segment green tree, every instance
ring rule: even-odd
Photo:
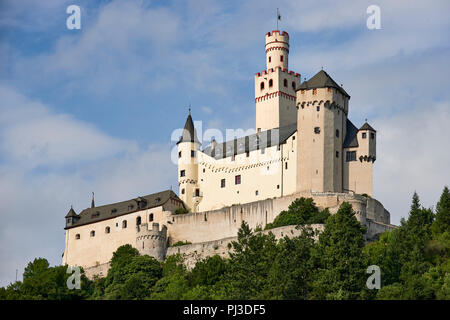
[[[363,236],[365,229],[356,218],[352,207],[349,203],[345,202],[341,204],[337,213],[328,219],[323,232],[319,236],[318,243],[313,247],[311,255],[311,266],[313,269],[312,285],[313,289],[310,295],[311,299],[355,299],[359,297],[361,291],[365,285],[365,267],[362,252],[364,244],[364,240]]]
[[[450,194],[449,187],[445,186],[439,201],[436,206],[436,213],[435,220],[432,226],[432,231],[436,236],[445,232],[450,232]]]
[[[246,222],[243,221],[238,232],[238,240],[232,242],[232,249],[229,254],[230,258],[229,264],[230,266],[230,272],[226,273],[223,280],[216,285],[222,288],[218,291],[225,295],[220,298],[229,299],[256,299],[261,298],[262,289],[265,287],[270,268],[277,254],[277,243],[273,234],[253,233]]]
[[[309,282],[311,275],[311,271],[309,263],[312,248],[314,244],[313,233],[311,229],[307,227],[300,236],[292,238],[285,237],[280,240],[277,246],[277,254],[269,270],[266,283],[261,294],[263,299],[306,299],[310,291]]]
[[[228,265],[226,260],[217,255],[212,256],[197,262],[195,266],[192,270],[189,275],[190,280],[190,284],[192,287],[201,286],[210,286],[215,284],[223,275],[228,269]]]
[[[287,211],[283,210],[274,220],[273,223],[267,224],[265,228],[266,230],[283,226],[288,225],[296,225],[315,224],[324,223],[330,215],[328,209],[321,211],[317,208],[312,198],[306,198],[302,197],[298,198],[290,204]]]

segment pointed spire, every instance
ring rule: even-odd
[[[319,88],[332,87],[337,89],[344,95],[348,97],[350,97],[347,92],[343,89],[342,85],[340,86],[332,79],[326,71],[322,70],[319,71],[319,72],[307,81],[305,81],[299,86],[298,90],[305,89],[307,90],[312,89]]]
[[[366,118],[366,122],[361,126],[359,130],[368,130],[376,132],[376,130],[367,123],[367,119]]]
[[[188,115],[183,131],[182,135],[180,139],[177,144],[183,142],[200,142],[198,139],[196,131],[194,127],[194,126],[191,114],[191,108],[189,105],[189,110]]]
[[[92,192],[92,195],[91,208],[94,208],[95,206],[94,196],[94,192]]]
[[[72,217],[76,217],[77,215],[75,211],[74,212],[72,205],[69,211],[65,217],[65,218]]]

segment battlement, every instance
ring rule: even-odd
[[[148,224],[146,223],[142,223],[144,224],[138,225],[136,227],[136,232],[137,238],[145,238],[148,236],[153,236],[151,237],[155,239],[158,238],[162,238],[166,239],[167,231],[167,227],[163,224],[160,231],[159,227],[159,223],[153,223],[151,229],[148,228]]]
[[[287,73],[297,78],[300,78],[301,75],[300,74],[286,68],[280,67],[281,66],[276,66],[273,68],[269,68],[268,70],[264,70],[260,72],[255,73],[255,77],[257,78],[263,76],[261,75],[266,75],[270,73],[276,72],[277,69],[281,69],[279,70],[283,73]]]
[[[280,35],[283,37],[287,37],[285,38],[289,39],[289,35],[286,31],[282,31],[281,34],[280,34],[280,30],[272,30],[272,32],[267,32],[266,35],[266,40],[268,37],[272,37],[276,35]]]
[[[167,246],[167,227],[163,224],[160,231],[159,223],[153,223],[151,229],[148,229],[148,224],[145,223],[137,226],[136,239],[136,248],[139,250],[140,254],[146,254],[155,258],[160,261],[163,261],[164,259]]]

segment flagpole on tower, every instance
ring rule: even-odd
[[[278,30],[278,22],[280,18],[279,12],[279,8],[277,8],[277,26],[276,30]]]
[[[278,22],[281,21],[281,16],[279,12],[279,8],[277,8],[277,31],[278,29]]]

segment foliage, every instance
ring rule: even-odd
[[[321,211],[317,208],[312,198],[307,198],[301,197],[292,202],[289,206],[287,211],[282,211],[275,219],[272,223],[268,223],[265,228],[266,230],[288,225],[297,225],[316,224],[320,224],[325,222],[330,215],[328,208]]]
[[[186,214],[190,212],[190,210],[186,208],[182,207],[180,207],[175,210],[175,214]]]
[[[229,244],[229,258],[223,258],[217,255],[198,261],[190,271],[186,268],[183,256],[179,254],[170,256],[162,263],[146,255],[142,255],[130,245],[121,246],[114,252],[107,276],[90,281],[81,273],[81,290],[69,290],[66,284],[68,277],[67,266],[50,267],[47,260],[38,258],[28,264],[23,273],[23,281],[18,281],[0,289],[0,299],[54,299],[58,300],[81,299],[187,299],[194,300],[227,299],[374,299],[386,300],[399,299],[450,299],[450,196],[446,186],[434,211],[421,206],[418,195],[414,193],[408,219],[402,219],[400,226],[392,231],[381,234],[378,241],[365,243],[364,236],[365,229],[358,221],[350,204],[343,203],[336,214],[330,216],[327,210],[320,212],[311,199],[300,198],[294,201],[287,211],[281,212],[271,227],[296,224],[301,230],[300,236],[276,240],[273,234],[253,231],[246,222],[242,223],[236,240]],[[369,290],[366,286],[366,268],[372,264],[381,268],[381,290]],[[314,223],[324,223],[324,230],[317,235],[308,225]]]
[[[189,244],[191,244],[191,242],[187,241],[178,241],[171,245],[172,247],[181,246]]]
[[[311,254],[312,284],[313,290],[309,296],[313,299],[354,299],[358,298],[365,284],[365,267],[362,254],[364,243],[363,233],[366,231],[356,218],[352,207],[349,203],[343,202],[336,214],[332,216],[328,219],[324,230],[319,236],[318,244],[313,247]]]

